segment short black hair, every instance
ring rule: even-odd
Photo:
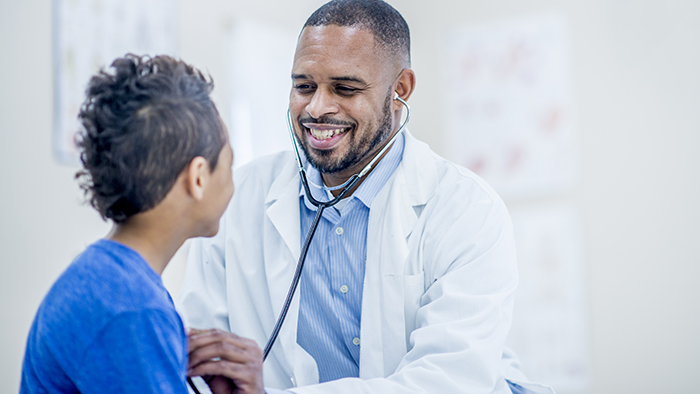
[[[315,11],[307,20],[304,26],[323,26],[332,25],[363,28],[372,31],[376,41],[390,54],[397,55],[404,65],[410,68],[410,33],[408,25],[399,12],[386,2],[379,0],[334,0],[325,4]]]
[[[122,223],[132,215],[152,209],[167,195],[181,172],[195,157],[201,156],[208,160],[211,172],[216,166],[219,154],[227,141],[226,132],[217,110],[210,97],[214,82],[192,66],[167,56],[150,57],[129,54],[111,63],[112,73],[101,69],[89,82],[86,92],[86,99],[80,108],[79,118],[83,127],[76,138],[83,167],[76,175],[89,203],[106,219]]]

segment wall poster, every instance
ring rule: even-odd
[[[59,162],[70,165],[79,165],[79,159],[74,137],[80,128],[77,118],[80,106],[84,100],[86,87],[90,77],[102,67],[108,67],[114,59],[128,53],[153,55],[162,54],[175,55],[177,47],[177,0],[54,0],[53,6],[54,40],[54,137],[53,143],[55,156]]]
[[[443,43],[442,73],[446,123],[447,153],[448,158],[474,171],[485,179],[505,198],[529,197],[565,191],[572,186],[574,176],[573,119],[570,87],[568,30],[564,19],[554,16],[548,16],[476,27],[456,29],[447,34]]]

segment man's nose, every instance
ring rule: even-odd
[[[336,114],[338,111],[338,107],[333,93],[326,89],[317,89],[311,98],[305,109],[310,116],[317,119],[326,116]]]

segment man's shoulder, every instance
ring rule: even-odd
[[[404,156],[404,160],[411,160],[413,164],[403,167],[410,168],[412,173],[420,173],[419,177],[411,181],[431,185],[431,199],[440,199],[440,197],[459,197],[462,202],[478,200],[492,200],[500,203],[501,199],[491,186],[481,177],[469,169],[444,158],[435,152],[426,144],[413,137],[411,150],[412,154]]]
[[[444,186],[452,184],[458,185],[462,188],[480,196],[495,199],[501,199],[493,188],[481,177],[469,169],[439,156],[435,154],[440,176],[441,184]]]
[[[234,180],[237,186],[247,183],[256,182],[269,185],[281,175],[285,175],[290,172],[290,168],[296,168],[293,152],[289,151],[281,151],[255,159],[250,162],[243,165],[234,171]]]

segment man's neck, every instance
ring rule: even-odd
[[[337,186],[343,184],[355,174],[360,172],[374,157],[374,155],[384,147],[383,145],[380,149],[372,153],[369,158],[362,162],[362,167],[356,166],[360,169],[353,168],[356,172],[349,174],[346,171],[342,172],[326,174],[327,173],[321,173],[322,180],[326,186],[331,187]],[[391,148],[388,148],[377,160],[367,174],[362,177],[349,192],[345,194],[345,197],[349,197],[357,190],[360,185],[378,165],[381,160],[387,155]],[[343,188],[331,191],[331,192],[335,198],[342,192]]]

